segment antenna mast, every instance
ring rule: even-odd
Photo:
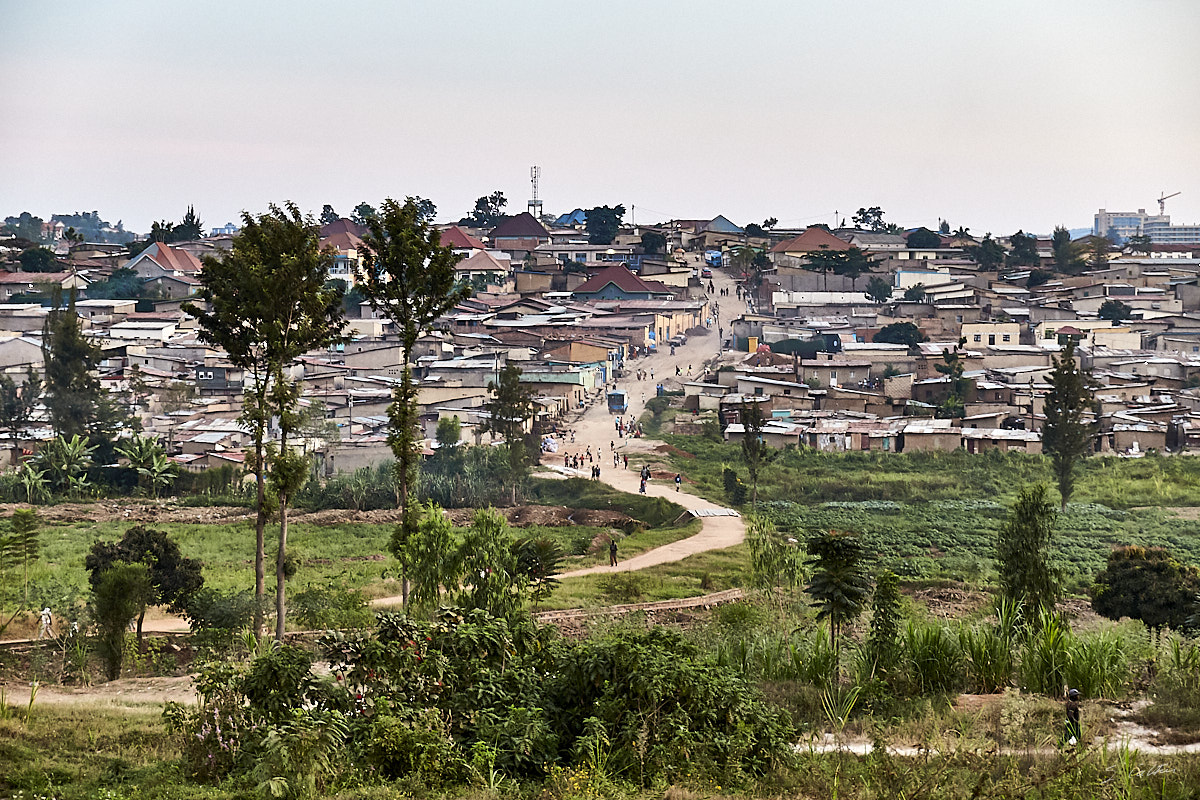
[[[535,165],[531,167],[530,172],[532,188],[532,197],[529,201],[527,207],[528,212],[536,219],[540,220],[542,213],[542,202],[539,198],[539,189],[540,167]]]

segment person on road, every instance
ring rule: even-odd
[[[628,470],[628,462],[629,464],[628,454],[622,454],[623,459],[624,469]]]
[[[674,480],[677,493],[680,492],[682,479],[681,478],[681,474],[677,473]]]
[[[610,539],[609,551],[610,561],[610,566],[614,567],[618,564],[616,539]]]
[[[1065,739],[1068,744],[1073,746],[1079,743],[1082,738],[1080,720],[1080,693],[1078,689],[1070,689],[1067,694],[1066,711],[1066,722]]]

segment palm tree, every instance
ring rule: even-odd
[[[830,623],[830,636],[835,655],[835,666],[838,662],[840,654],[839,640],[842,627],[862,613],[869,595],[869,580],[865,567],[866,549],[854,535],[845,532],[829,531],[815,534],[808,540],[807,549],[812,557],[807,563],[814,568],[811,583],[806,590],[813,598],[812,606],[819,609],[818,620],[828,619]]]

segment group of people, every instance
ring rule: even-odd
[[[585,455],[576,454],[564,454],[564,467],[572,469],[580,469],[586,460],[587,463],[593,463],[595,459],[589,447]]]

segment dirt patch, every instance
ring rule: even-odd
[[[915,601],[924,605],[931,616],[944,619],[962,618],[980,609],[990,601],[990,596],[980,591],[951,587],[930,587],[917,590],[911,595]]]
[[[685,458],[694,459],[696,455],[669,444],[663,444],[653,448],[658,452],[666,453],[673,456],[677,456]]]
[[[1097,628],[1107,621],[1092,609],[1090,600],[1078,598],[1060,601],[1056,608],[1072,620],[1072,627],[1077,630]]]
[[[975,714],[1003,701],[1005,696],[1002,692],[994,694],[960,694],[953,704],[955,709],[962,712]]]
[[[160,504],[132,501],[133,502],[66,503],[35,507],[42,520],[53,523],[102,522],[125,521],[132,523],[180,523],[225,524],[236,521],[253,519],[253,513],[242,507],[215,506],[211,507],[186,507],[170,504]],[[30,507],[22,504],[0,504],[0,515],[7,516],[16,510]]]

